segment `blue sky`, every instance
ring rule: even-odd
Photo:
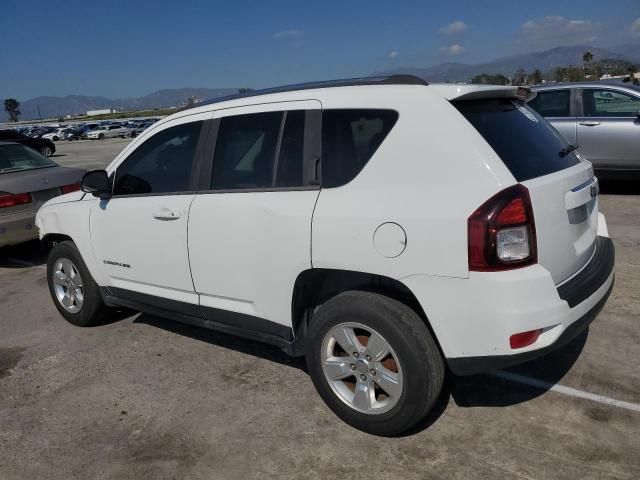
[[[98,1],[0,0],[0,96],[25,100],[36,96],[77,94],[116,97],[141,96],[163,88],[194,87],[263,87],[302,81],[357,76],[400,66],[426,66],[448,61],[476,63],[505,55],[546,49],[554,46],[584,44],[599,46],[640,43],[640,0],[538,0],[534,2],[461,0],[443,2],[354,0],[312,2],[294,1],[118,0]]]

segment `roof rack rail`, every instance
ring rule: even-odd
[[[230,100],[265,95],[275,93],[280,93],[312,89],[352,86],[377,85],[422,85],[427,86],[429,82],[417,76],[406,74],[395,74],[393,75],[364,77],[310,82],[274,87],[258,90],[253,90],[241,93],[216,98],[185,107],[179,110],[180,111]]]

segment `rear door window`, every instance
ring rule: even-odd
[[[579,163],[579,159],[573,152],[565,153],[567,143],[553,127],[533,109],[519,101],[511,99],[491,99],[453,102],[454,105],[485,139],[519,182],[549,174],[568,168]]]
[[[570,104],[571,92],[568,88],[563,90],[543,91],[538,92],[535,98],[527,104],[544,117],[570,117]]]
[[[272,187],[277,144],[283,116],[282,111],[224,117],[221,120],[215,149],[211,187],[212,190],[242,189],[251,189]]]
[[[339,110],[324,110],[322,118],[322,181],[323,187],[336,187],[344,185],[354,179],[364,167],[385,139],[395,124],[398,118],[398,113],[392,110],[356,109],[341,109]]]
[[[220,121],[213,162],[213,169],[210,186],[211,190],[241,190],[282,188],[296,188],[305,186],[304,173],[305,137],[306,117],[313,111],[299,110],[290,110],[223,117]]]
[[[640,111],[640,98],[629,94],[613,90],[603,89],[583,89],[582,94],[584,116],[605,117],[636,117]]]

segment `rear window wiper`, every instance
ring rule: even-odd
[[[578,145],[568,144],[567,146],[562,149],[559,153],[560,157],[563,157],[574,151],[579,147]]]

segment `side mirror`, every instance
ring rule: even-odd
[[[86,193],[90,193],[102,199],[106,199],[111,197],[111,185],[106,170],[93,170],[83,175],[81,182],[81,190]]]

